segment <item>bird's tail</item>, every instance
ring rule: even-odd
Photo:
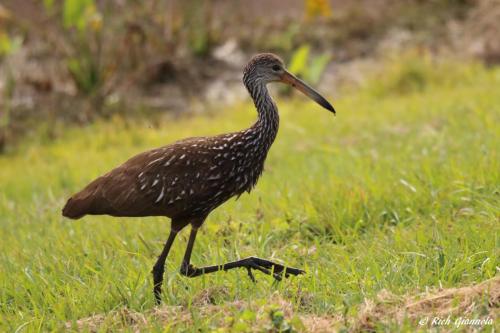
[[[87,208],[87,204],[88,205],[86,200],[80,200],[76,199],[72,196],[66,203],[62,210],[62,215],[65,217],[73,219],[78,219],[86,215]]]

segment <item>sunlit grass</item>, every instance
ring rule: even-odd
[[[421,291],[430,286],[452,287],[485,280],[499,274],[499,213],[500,71],[475,65],[459,65],[452,82],[435,74],[431,63],[423,63],[408,71],[418,76],[417,88],[394,89],[394,73],[334,102],[339,115],[335,117],[301,97],[288,101],[278,101],[281,117],[280,132],[268,158],[264,175],[253,192],[219,208],[209,217],[195,246],[193,261],[197,265],[219,263],[250,255],[274,258],[306,270],[308,275],[289,279],[277,285],[268,277],[258,274],[259,284],[251,283],[244,270],[221,273],[195,279],[186,279],[177,274],[186,243],[186,232],[177,240],[168,259],[164,294],[165,304],[188,306],[195,324],[179,324],[175,327],[194,331],[214,329],[221,316],[202,317],[193,300],[208,288],[226,288],[227,292],[217,294],[214,302],[222,307],[234,300],[263,301],[276,294],[292,303],[297,313],[356,315],[361,303],[384,288],[398,295]],[[66,198],[94,178],[139,152],[186,137],[216,134],[248,127],[255,119],[254,107],[249,103],[229,108],[220,114],[160,123],[159,128],[152,128],[146,123],[132,123],[118,119],[80,129],[70,129],[53,142],[27,141],[17,152],[0,158],[0,297],[0,331],[13,331],[23,325],[29,331],[63,329],[66,322],[126,306],[139,312],[153,307],[150,270],[168,234],[169,221],[163,218],[121,219],[100,216],[71,221],[61,218],[60,211]],[[226,311],[236,318],[243,314],[229,306]],[[102,326],[110,328],[126,324],[109,321]],[[160,330],[161,325],[152,321],[150,325]]]

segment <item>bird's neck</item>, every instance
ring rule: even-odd
[[[259,145],[267,152],[274,141],[276,137],[279,125],[279,116],[276,104],[271,97],[265,84],[258,81],[245,81],[245,84],[253,100],[258,113],[258,119],[254,125],[249,130],[254,134]]]

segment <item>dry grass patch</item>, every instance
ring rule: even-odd
[[[220,297],[219,292],[226,294],[226,290],[207,289],[195,297],[191,306],[186,305],[180,306],[161,306],[141,313],[125,308],[112,311],[106,314],[98,314],[72,322],[67,322],[65,328],[70,330],[95,332],[102,331],[126,330],[137,332],[158,326],[167,326],[175,331],[177,327],[181,332],[186,329],[193,328],[197,320],[201,319],[205,322],[209,317],[211,322],[209,326],[213,328],[217,328],[216,332],[230,332],[234,330],[241,332],[330,332],[335,331],[341,321],[341,317],[323,316],[308,314],[297,314],[292,303],[282,298],[278,294],[273,295],[269,301],[262,300],[249,302],[240,300],[215,305],[215,299]]]
[[[406,319],[416,326],[422,318],[430,318],[425,326],[431,327],[433,317],[445,318],[449,316],[453,317],[474,318],[492,318],[494,322],[498,318],[500,305],[500,277],[498,276],[475,285],[459,288],[440,289],[409,297],[398,297],[385,290],[379,293],[376,300],[366,300],[362,307],[352,331],[360,331],[373,330],[379,325],[402,324]],[[445,325],[444,330],[453,328],[453,325]]]
[[[125,308],[119,309],[106,314],[98,314],[66,324],[66,329],[95,332],[100,331],[126,330],[136,332],[155,327],[168,327],[174,331],[194,328],[197,320],[210,321],[208,328],[216,328],[216,332],[334,332],[344,328],[345,322],[350,323],[350,332],[374,331],[381,327],[389,327],[409,322],[410,327],[430,327],[430,321],[424,326],[419,326],[419,321],[423,318],[441,317],[492,318],[494,323],[498,318],[500,305],[500,277],[496,277],[478,284],[460,288],[441,289],[427,292],[414,296],[405,297],[397,296],[385,290],[379,293],[375,300],[365,300],[356,318],[349,318],[345,321],[342,315],[330,316],[299,313],[293,304],[276,293],[268,300],[246,301],[240,300],[218,304],[218,300],[227,296],[229,292],[224,288],[207,288],[194,297],[191,305],[156,307],[142,313]],[[440,328],[443,331],[454,330],[454,325],[446,325]],[[461,326],[466,330],[478,329],[472,326]]]

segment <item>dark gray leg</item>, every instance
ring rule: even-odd
[[[152,272],[153,276],[154,286],[153,290],[156,304],[161,304],[161,290],[163,279],[164,272],[165,268],[165,262],[171,247],[177,234],[177,231],[171,230],[169,237],[165,244],[163,249],[154,266]]]
[[[251,269],[256,269],[266,274],[271,275],[280,282],[283,272],[286,278],[290,275],[297,275],[305,273],[303,270],[282,265],[268,260],[255,257],[250,257],[236,261],[227,263],[220,265],[216,265],[197,268],[190,264],[191,255],[197,232],[197,228],[192,228],[190,236],[180,272],[187,277],[194,277],[219,271],[225,271],[236,268],[242,267],[247,269],[250,278],[255,281],[251,272]]]

